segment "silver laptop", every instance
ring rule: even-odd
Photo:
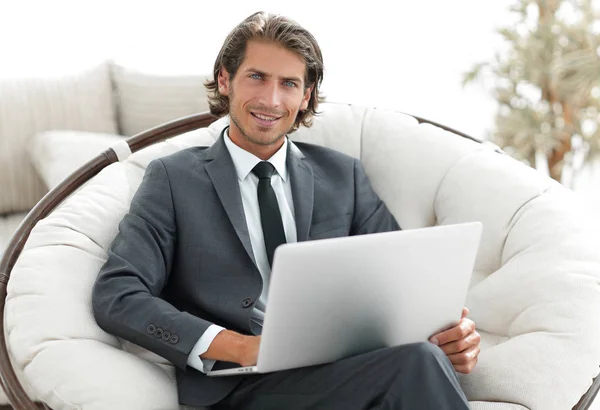
[[[431,336],[458,323],[467,293],[482,231],[481,222],[459,224],[280,245],[275,253],[267,306],[258,357],[257,365],[209,372],[208,376],[221,376],[269,372],[328,363],[377,349],[428,340]]]

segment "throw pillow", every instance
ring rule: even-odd
[[[71,131],[49,131],[36,134],[29,145],[30,160],[48,189],[52,189],[80,167],[124,137],[112,134],[94,133]]]

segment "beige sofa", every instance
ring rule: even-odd
[[[27,213],[45,193],[78,165],[95,155],[109,143],[124,136],[130,136],[170,120],[206,110],[207,106],[203,84],[206,76],[183,76],[171,77],[146,74],[127,69],[111,62],[106,62],[87,70],[59,77],[39,78],[0,79],[0,256],[5,248],[11,236]],[[68,161],[64,161],[61,150],[69,150]]]

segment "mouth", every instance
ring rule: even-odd
[[[252,113],[250,113],[258,124],[265,127],[270,127],[274,125],[281,117],[265,114],[250,112]]]

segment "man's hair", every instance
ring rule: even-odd
[[[313,35],[294,21],[283,16],[270,14],[263,12],[257,12],[248,17],[232,30],[226,39],[215,61],[213,73],[213,80],[205,83],[207,89],[210,110],[213,115],[220,117],[229,113],[229,98],[220,94],[218,88],[218,74],[223,67],[229,74],[231,82],[244,59],[248,41],[250,40],[269,41],[279,45],[297,54],[304,60],[306,67],[304,78],[305,92],[311,85],[313,87],[307,109],[299,112],[293,126],[292,130],[297,130],[301,124],[310,128],[319,103],[324,100],[319,91],[323,76],[324,68],[322,54],[319,46]]]

